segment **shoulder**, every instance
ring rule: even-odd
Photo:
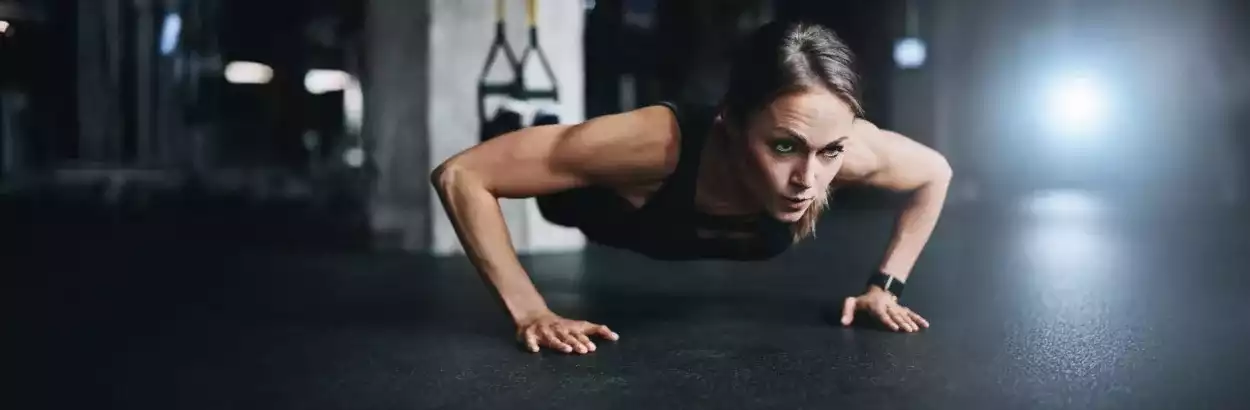
[[[894,131],[883,129],[866,120],[857,120],[847,145],[845,160],[837,178],[841,182],[863,183],[893,190],[906,190],[913,189],[935,178],[947,178],[951,171],[944,157],[935,150],[909,137]]]
[[[880,154],[882,141],[882,130],[870,121],[862,119],[856,119],[852,127],[850,136],[845,143],[844,160],[841,168],[838,173],[837,180],[844,182],[850,182],[863,180],[868,178],[883,166],[883,159]]]

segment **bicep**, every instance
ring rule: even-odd
[[[895,191],[904,191],[916,189],[932,181],[949,177],[949,167],[942,155],[926,145],[893,131],[879,129],[874,125],[865,121],[863,125],[856,127],[855,146],[848,150],[843,172],[839,172],[839,181],[846,183],[858,183]]]
[[[454,172],[459,183],[475,183],[498,197],[530,197],[595,184],[625,183],[632,178],[644,178],[661,171],[665,164],[661,141],[664,133],[652,132],[664,125],[653,110],[645,109],[599,117],[574,125],[550,125],[531,127],[498,136],[459,153],[442,164],[439,173]]]

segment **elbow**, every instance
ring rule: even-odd
[[[446,193],[450,189],[461,184],[462,176],[464,172],[463,166],[457,162],[455,158],[445,161],[437,166],[430,172],[429,181],[433,189],[440,194]]]
[[[449,172],[454,166],[450,159],[440,164],[433,169],[428,176],[431,186],[435,189],[441,191],[450,181],[451,173]]]
[[[953,178],[953,169],[946,157],[939,153],[935,153],[934,163],[932,173],[934,183],[935,182],[944,185],[950,183]]]
[[[949,188],[953,175],[953,171],[951,166],[944,156],[934,151],[927,159],[920,161],[920,165],[917,170],[917,177],[914,181],[914,184],[909,186],[908,191],[935,190],[943,191]]]
[[[472,172],[468,169],[455,158],[452,158],[436,166],[429,174],[429,180],[432,187],[438,194],[445,194],[454,190],[462,189],[467,187],[471,184],[477,185],[477,179],[472,177]]]

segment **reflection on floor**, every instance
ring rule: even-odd
[[[891,213],[872,209],[839,209],[822,223],[820,237],[775,260],[757,263],[669,263],[649,261],[624,252],[596,248],[582,254],[528,258],[524,261],[553,308],[564,314],[608,324],[623,337],[584,357],[522,352],[512,341],[509,325],[465,260],[351,252],[280,252],[188,246],[177,236],[96,235],[91,241],[43,234],[44,243],[18,245],[6,264],[7,312],[17,318],[4,337],[16,346],[3,359],[23,383],[10,408],[218,409],[223,408],[785,408],[845,406],[860,408],[1233,408],[1250,398],[1242,385],[1250,376],[1243,343],[1250,339],[1244,296],[1249,291],[1246,216],[1206,212],[1137,212],[1130,205],[1068,193],[991,207],[960,206],[949,210],[912,279],[904,302],[930,319],[934,328],[919,334],[892,334],[867,325],[845,328],[826,323],[827,309],[858,290],[888,237]],[[173,235],[172,229],[142,231]]]

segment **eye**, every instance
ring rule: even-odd
[[[788,153],[793,152],[795,148],[794,144],[788,141],[779,141],[774,143],[772,147],[775,152],[782,153]]]
[[[842,146],[838,146],[834,147],[828,148],[821,151],[821,155],[822,155],[828,158],[835,158],[844,152],[845,148]]]

